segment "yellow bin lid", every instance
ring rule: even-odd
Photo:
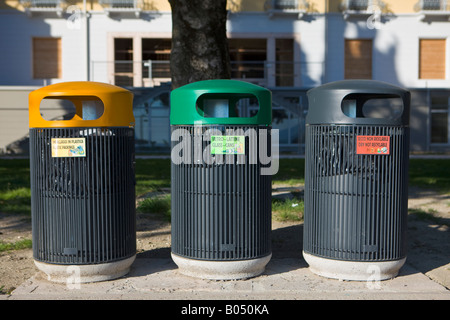
[[[76,127],[133,127],[135,123],[133,112],[133,93],[125,89],[112,85],[104,83],[87,81],[77,81],[73,82],[66,82],[54,84],[32,91],[29,95],[29,128],[53,128]],[[59,99],[71,101],[75,105],[76,113],[72,119],[68,120],[45,120],[42,116],[40,110],[40,104],[43,99]],[[94,120],[87,120],[82,118],[83,102],[86,101],[98,100],[99,98],[103,104],[103,114],[98,118]]]

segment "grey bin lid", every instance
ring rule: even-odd
[[[400,126],[409,124],[410,92],[399,87],[384,82],[372,80],[343,80],[326,84],[312,89],[307,92],[309,103],[309,108],[306,120],[306,124],[335,124],[339,125],[343,124],[368,125],[396,125]],[[403,104],[402,110],[390,118],[376,118],[366,117],[362,115],[362,107],[367,100],[374,99],[381,100],[382,99],[399,98]],[[348,108],[348,106],[354,107],[356,116],[352,117],[345,114],[343,109]]]

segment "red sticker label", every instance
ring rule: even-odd
[[[390,136],[357,136],[357,147],[356,145],[357,154],[373,154],[390,155]]]

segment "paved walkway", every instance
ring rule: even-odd
[[[102,282],[83,284],[61,284],[50,282],[40,273],[30,279],[14,290],[10,296],[0,296],[2,300],[200,300],[204,299],[211,300],[261,300],[377,300],[450,300],[450,291],[416,270],[406,263],[394,279],[377,282],[342,281],[320,277],[312,273],[302,258],[272,259],[267,266],[265,272],[260,276],[246,280],[218,281],[205,280],[186,276],[179,273],[176,265],[169,259],[137,258],[133,264],[129,274],[119,279]]]

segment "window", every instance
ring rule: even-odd
[[[449,142],[449,133],[448,128],[449,122],[450,96],[445,94],[435,94],[431,96],[431,143],[445,143],[445,144]]]
[[[114,68],[114,84],[120,86],[133,86],[133,38],[114,38],[114,61],[115,59]]]
[[[293,58],[294,54],[293,51],[294,43],[293,39],[276,39],[276,86],[294,86],[293,62]]]
[[[445,57],[446,53],[445,51],[446,43],[446,39],[420,39],[419,46],[419,79],[445,79]]]
[[[157,39],[144,38],[142,41],[142,61],[144,62],[144,66],[142,72],[142,78],[170,78],[170,63],[171,43],[171,39]]]
[[[345,79],[372,79],[372,39],[345,39]]]
[[[33,79],[44,79],[61,78],[62,71],[61,62],[61,38],[33,38],[32,48],[33,56]]]
[[[260,79],[265,77],[266,46],[266,39],[228,39],[231,64],[231,77],[239,79]]]

